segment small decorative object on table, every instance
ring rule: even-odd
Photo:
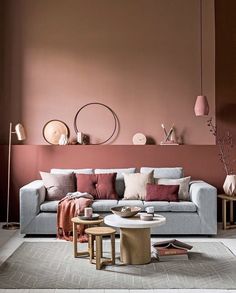
[[[141,209],[140,207],[131,207],[125,206],[121,206],[119,207],[115,207],[111,208],[112,213],[124,218],[127,218],[132,217],[138,213]]]
[[[151,214],[147,213],[141,213],[140,215],[140,219],[144,221],[152,221],[153,219],[153,214],[149,213]]]
[[[147,214],[151,214],[154,215],[154,207],[153,206],[149,206],[145,209],[147,213]]]
[[[93,209],[91,207],[88,207],[84,208],[84,216],[88,218],[92,218],[93,213]]]

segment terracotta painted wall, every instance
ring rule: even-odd
[[[151,137],[158,143],[163,139],[160,123],[164,122],[168,128],[174,123],[178,133],[187,144],[214,144],[214,138],[210,135],[206,126],[206,119],[196,118],[193,113],[193,106],[200,89],[199,0],[122,0],[118,1],[104,0],[69,0],[65,1],[49,0],[34,1],[30,0],[7,0],[7,18],[6,27],[7,35],[5,53],[5,98],[0,102],[6,111],[2,118],[5,127],[0,129],[0,138],[2,143],[6,142],[9,119],[15,122],[22,121],[26,126],[28,135],[27,144],[45,144],[42,135],[42,127],[49,120],[57,118],[66,122],[74,135],[73,119],[77,110],[86,103],[96,101],[109,105],[118,115],[120,122],[120,132],[113,144],[132,144],[132,135],[140,131]],[[208,95],[212,117],[215,113],[214,56],[214,0],[203,1],[203,50],[204,54],[203,59],[204,70],[203,83],[204,93]],[[91,134],[93,139],[105,138],[111,128],[111,117],[100,111],[93,110],[84,113],[79,121],[79,128],[83,131]]]

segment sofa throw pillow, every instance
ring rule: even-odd
[[[125,185],[124,199],[138,199],[145,200],[146,194],[146,187],[147,183],[152,183],[153,181],[153,172],[146,174],[137,173],[131,174],[127,174],[123,173]]]
[[[179,190],[178,194],[179,200],[185,201],[189,201],[190,200],[189,193],[189,184],[191,177],[189,176],[190,177],[186,177],[178,179],[157,179],[157,183],[159,184],[166,185],[179,185]]]
[[[148,183],[146,189],[146,201],[169,201],[176,202],[178,201],[178,197],[179,185],[170,185],[152,184]]]
[[[46,172],[40,172],[41,177],[43,181],[43,183],[47,191],[45,199],[49,201],[57,200],[61,200],[62,198],[66,196],[67,193],[71,192],[75,192],[75,180],[74,175],[73,173],[67,174],[53,174]]]
[[[95,198],[97,197],[96,185],[97,183],[97,176],[94,174],[76,174],[77,182],[77,191],[82,192],[82,193],[86,192],[90,194]]]
[[[82,192],[86,192],[90,194],[95,198],[93,199],[117,199],[118,197],[115,188],[116,173],[109,173],[107,174],[76,174],[77,180],[77,191]]]

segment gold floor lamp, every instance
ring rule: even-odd
[[[25,139],[26,137],[25,131],[23,126],[19,123],[15,126],[15,131],[12,131],[12,123],[10,123],[9,132],[9,136],[8,155],[8,169],[7,188],[7,215],[6,224],[3,225],[2,228],[8,230],[14,230],[19,228],[20,227],[19,223],[9,223],[9,208],[10,190],[10,184],[11,166],[11,146],[12,134],[16,134],[17,138],[17,139],[21,141]]]

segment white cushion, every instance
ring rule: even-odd
[[[128,200],[135,199],[139,199],[144,200],[146,196],[146,187],[147,183],[152,183],[153,179],[153,172],[145,174],[138,173],[132,174],[123,174],[124,176],[125,186],[124,199],[130,199]]]

